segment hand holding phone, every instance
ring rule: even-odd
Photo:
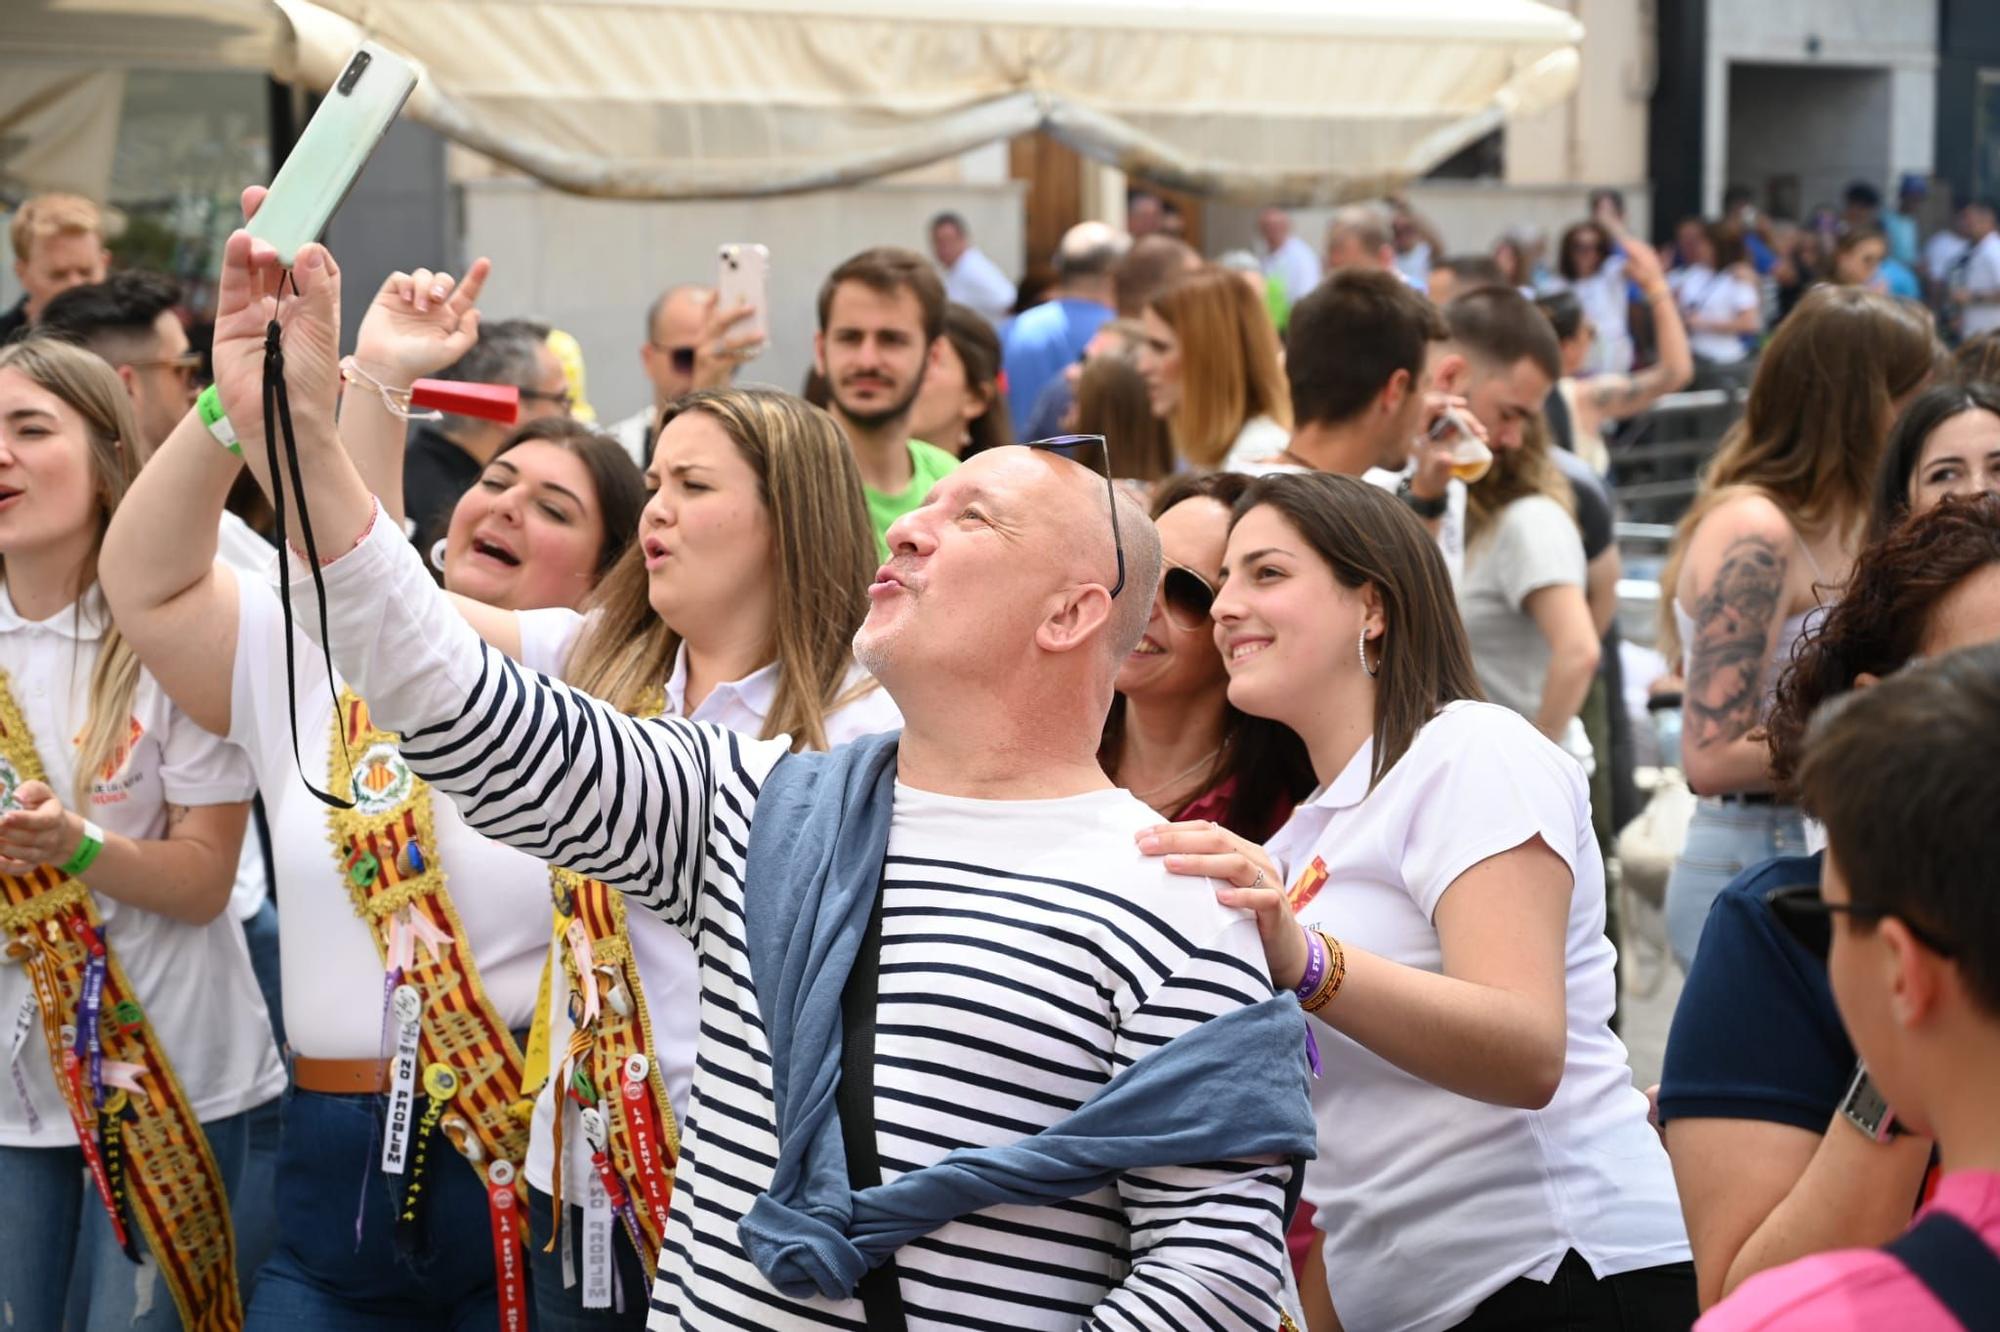
[[[718,313],[726,317],[746,309],[750,312],[747,317],[736,321],[736,332],[739,337],[748,337],[760,342],[768,340],[767,295],[769,251],[763,244],[724,244],[719,250],[717,279]]]
[[[354,53],[282,165],[247,228],[252,237],[272,245],[282,266],[291,267],[301,246],[320,236],[417,83],[416,70],[406,61],[373,42],[364,42]]]

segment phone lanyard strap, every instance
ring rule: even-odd
[[[352,808],[352,802],[321,790],[305,774],[299,752],[294,630],[284,478],[280,465],[278,438],[282,432],[301,529],[301,536],[317,598],[321,653],[325,659],[327,687],[335,716],[340,715],[329,648],[327,599],[320,561],[307,507],[285,380],[281,327],[274,312],[267,328],[262,388],[265,439],[277,546],[288,703],[295,765],[309,792],[325,804],[338,808]],[[295,295],[298,287],[287,271]],[[282,299],[282,281],[277,296]]]
[[[443,412],[435,410],[412,410],[412,389],[396,389],[380,382],[363,370],[351,354],[340,362],[341,375],[347,382],[373,391],[379,395],[386,411],[397,418],[407,421],[434,421],[443,419]]]

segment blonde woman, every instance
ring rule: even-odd
[[[513,1227],[494,1225],[489,1187],[526,1161],[525,1047],[548,945],[549,877],[544,863],[482,837],[408,770],[398,745],[295,625],[288,638],[279,597],[268,583],[213,563],[215,519],[242,465],[191,412],[148,464],[105,540],[106,593],[137,652],[187,714],[249,751],[272,828],[293,1088],[283,1102],[275,1247],[252,1292],[247,1327],[317,1332],[370,1323],[430,1327],[494,1326],[507,1291],[496,1280],[496,1252]],[[581,604],[629,541],[640,483],[615,441],[521,431],[453,508],[441,560],[445,586],[516,608]],[[475,338],[483,260],[460,287],[442,273],[392,274],[362,320],[342,415],[356,456],[393,513],[400,510],[402,425],[368,384],[402,388],[460,357]],[[401,1043],[404,1024],[390,994],[407,986],[415,994],[415,1078],[403,1100],[383,1039]],[[248,451],[264,447],[256,394],[246,402],[218,403]],[[287,361],[332,367],[337,347],[294,331],[285,343]],[[260,342],[272,306],[254,306],[219,332]],[[302,271],[301,288],[331,302],[331,258],[314,245],[300,259],[318,265],[319,287]],[[292,398],[295,421],[334,407]],[[392,1141],[403,1158],[400,1174],[382,1165]],[[314,791],[352,800],[352,808],[329,808]]]
[[[1742,421],[1725,437],[1679,530],[1662,577],[1661,649],[1670,661],[1680,659],[1686,681],[1683,711],[1682,761],[1690,787],[1701,797],[1667,888],[1667,924],[1673,951],[1684,969],[1692,959],[1712,901],[1746,867],[1803,849],[1804,824],[1796,808],[1775,798],[1762,724],[1777,681],[1801,637],[1845,583],[1866,529],[1884,441],[1901,407],[1930,379],[1939,351],[1929,314],[1920,306],[1857,288],[1826,286],[1812,290],[1782,324],[1760,359]]]
[[[901,724],[895,705],[852,660],[850,643],[865,613],[875,553],[860,478],[840,429],[826,412],[768,388],[693,393],[668,408],[646,478],[654,493],[641,519],[638,543],[607,576],[584,614],[558,609],[512,613],[459,598],[459,610],[496,648],[632,713],[684,716],[762,738],[789,736],[794,749],[823,748]],[[550,997],[536,1041],[550,1051],[551,1073],[536,1102],[526,1177],[532,1189],[533,1289],[542,1326],[638,1328],[646,1321],[645,1291],[670,1199],[673,1134],[687,1108],[699,1014],[699,978],[694,952],[681,932],[650,912],[626,912],[621,893],[559,871]],[[623,1310],[580,1308],[591,1259],[589,1201],[607,1164],[632,1203],[611,1244],[626,1297]],[[598,1087],[598,1102],[571,1093],[579,1069]],[[646,1060],[644,1079],[624,1076],[635,1054]],[[568,1205],[568,1225],[554,1225],[558,1196]],[[607,1144],[603,1165],[594,1158],[599,1124]],[[566,1259],[549,1241],[560,1235],[573,1249]],[[622,1097],[605,1094],[606,1078],[621,1085]]]
[[[248,1113],[281,1095],[285,1078],[241,932],[226,912],[254,781],[243,755],[184,715],[141,664],[109,615],[97,583],[99,547],[136,469],[137,430],[119,377],[94,355],[67,344],[33,339],[0,352],[0,810],[0,913],[7,962],[0,966],[0,1005],[15,1033],[0,1113],[0,1276],[11,1326],[54,1329],[81,1308],[74,1330],[233,1325],[242,1313],[227,1206],[248,1154]]]
[[[1170,424],[1175,448],[1185,464],[1204,471],[1232,469],[1282,453],[1290,436],[1291,420],[1289,393],[1280,362],[1278,337],[1265,308],[1236,273],[1210,265],[1179,281],[1154,298],[1142,314],[1145,336],[1138,353],[1138,367],[1147,382],[1153,413]]]

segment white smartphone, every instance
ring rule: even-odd
[[[373,42],[365,42],[355,51],[281,166],[262,205],[246,227],[250,234],[273,245],[283,265],[291,266],[300,247],[321,235],[417,83],[416,70],[409,62]]]
[[[763,244],[724,244],[719,251],[717,287],[720,311],[725,313],[747,305],[752,312],[749,318],[730,329],[730,335],[754,334],[760,341],[769,341],[767,289],[769,251]]]

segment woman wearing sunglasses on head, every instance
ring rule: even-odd
[[[1442,556],[1415,516],[1394,496],[1355,478],[1315,474],[1262,477],[1236,503],[1214,618],[1236,708],[1290,727],[1305,742],[1320,788],[1264,849],[1203,822],[1148,829],[1139,845],[1177,872],[1229,881],[1219,899],[1256,912],[1274,982],[1298,989],[1325,1068],[1313,1087],[1319,1157],[1307,1166],[1304,1200],[1314,1205],[1323,1267],[1303,1282],[1311,1329],[1577,1328],[1686,1329],[1694,1313],[1693,1279],[1669,1167],[1609,1021],[1613,999],[1613,950],[1604,936],[1604,882],[1582,769],[1515,712],[1483,703]]]
[[[1673,1018],[1659,1094],[1659,1110],[1693,1245],[1703,1306],[1713,1304],[1753,1274],[1819,1251],[1883,1244],[1907,1227],[1931,1156],[1928,1142],[1888,1134],[1857,1080],[1856,1057],[1834,1004],[1825,966],[1826,919],[1816,911],[1820,855],[1774,859],[1738,878],[1717,897]],[[1891,674],[1911,660],[2000,639],[2000,495],[1945,499],[1862,553],[1841,601],[1811,635],[1780,684],[1769,723],[1774,773],[1783,786],[1796,770],[1807,721],[1826,700]]]
[[[1099,756],[1106,774],[1170,820],[1211,820],[1253,841],[1274,833],[1313,784],[1310,761],[1300,740],[1285,727],[1239,711],[1227,701],[1227,671],[1215,640],[1210,612],[1220,572],[1232,505],[1250,485],[1250,479],[1232,472],[1170,479],[1151,505],[1163,548],[1164,574],[1144,636],[1121,669]]]
[[[548,943],[549,878],[544,863],[478,835],[406,767],[398,748],[295,624],[288,640],[281,599],[268,583],[213,564],[215,517],[241,465],[196,411],[187,417],[143,471],[106,540],[102,566],[112,607],[138,652],[181,708],[249,751],[272,827],[294,1087],[284,1100],[276,1248],[250,1296],[249,1327],[331,1329],[376,1319],[402,1326],[490,1326],[497,1320],[496,1249],[490,1189],[527,1157],[524,1050]],[[642,494],[637,472],[614,444],[531,437],[487,461],[452,512],[442,558],[445,585],[510,608],[580,604],[630,540]],[[403,424],[372,384],[398,389],[461,358],[479,329],[473,303],[488,267],[481,260],[458,288],[447,274],[393,274],[376,295],[360,328],[342,414],[349,448],[393,516],[401,500]],[[338,350],[302,322],[287,334],[287,360],[331,366]],[[255,393],[223,418],[248,450],[265,447]],[[221,346],[260,345],[264,313],[252,299]],[[414,1045],[410,1061],[384,1060],[385,1030],[393,1046]],[[255,385],[260,368],[224,365],[218,371]],[[321,803],[319,790],[352,802],[348,809]]]
[[[636,715],[680,715],[762,738],[790,735],[795,749],[824,748],[901,725],[896,706],[851,659],[875,565],[873,538],[860,479],[844,436],[830,415],[791,395],[766,388],[691,392],[668,406],[646,478],[653,493],[639,520],[639,540],[606,577],[584,613],[561,608],[519,612],[459,599],[460,611],[496,648]],[[538,1326],[546,1332],[644,1326],[656,1253],[665,1236],[680,1118],[687,1111],[697,1035],[700,982],[694,951],[680,931],[649,911],[627,912],[622,893],[559,870],[550,878],[557,906],[547,1002],[538,1015],[534,1045],[550,1051],[550,1066],[537,1096],[525,1176],[531,1188],[532,1268]],[[615,1177],[632,1208],[607,1243],[626,1295],[621,1304],[592,1309],[590,1293],[610,1286],[591,1279],[593,1219],[586,1205],[602,1174]],[[576,1074],[597,1090],[579,1096]]]

